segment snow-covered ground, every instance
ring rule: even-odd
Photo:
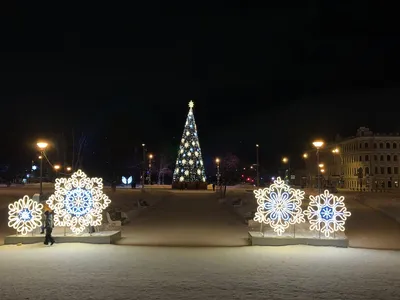
[[[400,252],[301,246],[273,247],[192,248],[172,247],[141,247],[106,245],[61,244],[50,247],[38,244],[21,246],[0,246],[0,267],[1,279],[0,300],[15,299],[94,299],[98,300],[139,299],[169,299],[173,300],[188,299],[322,299],[374,299],[400,299],[400,289],[397,283],[400,273]]]

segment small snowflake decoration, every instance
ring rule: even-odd
[[[302,201],[304,198],[304,192],[300,190],[292,188],[286,184],[278,177],[270,187],[262,189],[256,190],[254,192],[258,205],[257,211],[253,220],[262,223],[269,224],[280,237],[290,225],[305,222],[304,216],[301,207]]]
[[[48,198],[47,203],[51,209],[55,211],[54,218],[54,222],[56,226],[68,226],[76,234],[82,233],[87,226],[99,226],[102,222],[102,212],[110,204],[111,200],[103,192],[103,184],[101,178],[88,178],[86,174],[79,169],[69,178],[60,178],[56,179],[55,188],[55,193]]]
[[[324,193],[316,196],[310,196],[310,200],[308,208],[304,213],[308,218],[310,223],[310,230],[315,230],[319,231],[324,234],[327,238],[335,232],[340,231],[344,231],[345,229],[344,225],[346,220],[351,214],[345,206],[344,201],[345,198],[342,196],[340,197],[330,194],[328,190],[325,190]]]
[[[26,194],[23,198],[8,205],[9,211],[9,219],[8,226],[16,229],[18,233],[25,235],[30,232],[31,232],[36,228],[41,226],[42,224],[41,220],[43,212],[43,205],[29,198]]]

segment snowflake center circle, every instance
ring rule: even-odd
[[[78,188],[77,188],[68,192],[65,198],[65,207],[68,213],[72,215],[73,216],[83,216],[87,214],[92,210],[94,202],[93,197],[90,191],[84,189]]]
[[[19,213],[19,219],[26,222],[27,221],[31,220],[32,218],[32,214],[30,210],[26,208],[22,209]]]
[[[332,219],[334,215],[334,213],[333,208],[328,206],[325,206],[321,208],[320,214],[322,219],[327,220],[327,221]]]

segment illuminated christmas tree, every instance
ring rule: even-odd
[[[179,183],[200,183],[198,182],[206,183],[206,177],[197,131],[193,110],[194,103],[190,100],[189,105],[189,110],[180,144],[175,168],[173,176],[173,180],[175,187]]]

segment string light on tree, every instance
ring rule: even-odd
[[[278,177],[270,187],[262,189],[254,190],[254,193],[257,200],[258,207],[254,219],[254,221],[262,223],[269,224],[280,237],[290,225],[305,222],[304,215],[301,208],[302,202],[304,198],[304,191],[292,188]]]
[[[194,102],[191,100],[189,103],[189,111],[186,120],[178,152],[178,156],[176,161],[176,165],[173,176],[173,182],[205,182],[206,178],[204,166],[201,153],[201,150],[198,137],[197,128],[193,112]]]
[[[309,196],[310,200],[308,208],[304,213],[307,216],[310,223],[310,230],[316,230],[324,234],[328,238],[332,234],[336,232],[345,230],[345,223],[347,219],[351,214],[347,209],[344,203],[345,198],[342,196],[339,197],[329,193],[329,191],[325,189],[324,193],[316,196]]]
[[[36,228],[42,226],[41,220],[43,212],[43,205],[29,198],[26,194],[23,198],[8,205],[9,211],[9,218],[8,226],[16,229],[19,234],[25,235],[30,232],[31,232]]]
[[[54,220],[55,226],[68,226],[74,233],[78,234],[84,231],[87,226],[100,226],[102,222],[102,212],[110,204],[111,200],[103,192],[103,185],[102,178],[88,178],[86,174],[79,169],[69,178],[60,178],[56,179],[54,194],[48,198],[47,203],[54,212]]]

